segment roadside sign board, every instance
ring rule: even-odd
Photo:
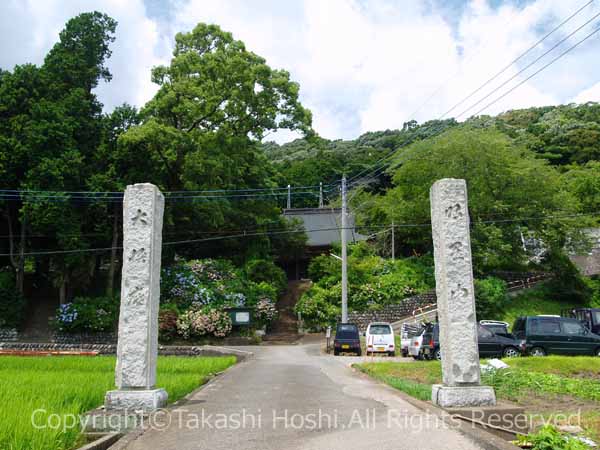
[[[234,326],[247,326],[251,324],[252,320],[251,310],[248,308],[231,308],[226,310],[228,313]]]

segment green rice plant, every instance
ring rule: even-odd
[[[76,416],[101,405],[106,391],[114,388],[114,377],[115,357],[108,356],[88,357],[69,356],[65,357],[24,357],[2,356],[0,360],[0,396],[5,404],[0,410],[0,449],[5,450],[69,450],[77,443],[80,435],[80,426],[52,428],[64,416]],[[170,402],[175,401],[202,384],[213,374],[223,371],[236,362],[234,357],[158,357],[157,385],[167,390]],[[64,421],[61,425],[70,425]]]

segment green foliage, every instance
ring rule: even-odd
[[[590,297],[589,302],[590,307],[596,308],[600,308],[600,277],[596,276],[597,277],[588,278],[584,279],[585,282],[588,288],[591,293]]]
[[[583,163],[592,160],[598,160],[600,155],[600,104],[592,102],[580,105],[562,105],[554,107],[532,108],[523,110],[511,111],[500,115],[493,121],[506,133],[517,138],[529,148],[554,164],[563,165],[576,162]]]
[[[274,170],[260,149],[259,141],[267,133],[283,128],[311,134],[311,113],[299,103],[299,85],[291,80],[287,71],[271,69],[263,58],[247,50],[244,44],[217,26],[200,23],[190,32],[176,34],[172,61],[168,66],[154,67],[151,77],[160,89],[141,111],[142,124],[130,128],[118,138],[118,151],[128,160],[136,160],[136,174],[166,190],[240,189],[276,186]],[[258,232],[273,228],[282,231],[288,227],[279,216],[280,210],[277,198],[221,198],[199,198],[194,201],[175,202],[166,214],[165,225],[177,232],[183,227],[189,230],[224,233],[229,230],[254,229]],[[240,263],[250,256],[264,258],[290,247],[294,248],[299,236],[281,234],[275,238],[267,236],[220,241],[213,243],[192,244],[178,250],[182,256],[190,258],[216,254],[238,258]]]
[[[562,434],[552,425],[544,425],[535,433],[530,434],[526,436],[520,436],[518,440],[519,444],[526,444],[533,450],[586,450],[590,448],[588,445],[572,437],[568,437]]]
[[[319,138],[298,139],[282,145],[272,142],[263,144],[263,151],[274,162],[279,174],[279,184],[297,186],[315,185],[322,181],[326,184],[337,182],[345,175],[350,178],[370,170],[375,163],[399,147],[430,137],[434,133],[453,126],[457,123],[452,119],[445,121],[430,121],[423,124],[407,123],[402,130],[389,130],[378,132],[369,132],[352,141],[338,140],[330,140]],[[374,177],[369,183],[368,189],[377,191],[389,185],[389,176],[384,172]],[[295,207],[316,207],[316,198],[293,199]],[[333,201],[338,191],[331,191],[325,186],[325,198]]]
[[[569,167],[569,170],[562,175],[562,180],[567,190],[569,190],[578,203],[578,210],[583,213],[597,213],[600,209],[600,161],[591,161],[581,166],[574,165]],[[598,218],[595,216],[595,222],[591,223],[598,223]]]
[[[159,339],[163,342],[168,342],[175,338],[177,334],[177,323],[179,315],[179,311],[176,304],[161,304],[159,312],[158,323]]]
[[[478,320],[493,320],[502,315],[509,301],[506,282],[500,279],[493,277],[487,277],[487,278],[475,281],[476,314]]]
[[[519,293],[517,296],[511,298],[503,309],[502,314],[497,317],[498,320],[505,321],[511,325],[513,324],[517,317],[524,316],[530,316],[543,314],[560,315],[562,310],[570,309],[574,307],[579,306],[578,303],[568,299],[562,299],[558,298],[552,283],[545,283]]]
[[[208,335],[223,337],[231,331],[232,327],[231,321],[224,309],[244,307],[253,310],[254,326],[267,325],[273,321],[277,314],[275,303],[285,278],[285,273],[271,262],[266,260],[251,260],[244,269],[236,268],[230,261],[222,259],[189,260],[179,260],[173,265],[163,269],[161,280],[161,314],[159,320],[162,338],[169,340],[174,338],[176,334],[186,339],[202,337]]]
[[[58,331],[70,333],[85,333],[106,332],[115,330],[117,322],[119,310],[119,303],[118,299],[109,297],[76,297],[72,302],[61,305],[57,311],[56,318],[54,324]]]
[[[589,434],[598,433],[597,414],[582,412],[582,404],[595,410],[600,393],[600,387],[597,382],[597,378],[600,373],[600,359],[595,357],[575,357],[553,356],[544,358],[513,358],[505,360],[510,369],[482,373],[482,382],[493,387],[499,400],[507,400],[528,406],[530,413],[545,415],[559,413],[568,413],[569,404],[574,409],[570,410],[581,419],[581,424]],[[409,364],[392,362],[369,363],[357,364],[353,366],[379,380],[422,400],[431,399],[431,385],[441,383],[442,379],[441,363],[437,361],[419,362]],[[566,395],[569,400],[566,404],[562,397]],[[531,403],[532,395],[535,396],[535,403]],[[551,446],[542,448],[564,448]],[[573,399],[577,399],[577,403],[573,403]]]
[[[359,311],[379,309],[387,305],[398,304],[406,297],[429,290],[433,287],[433,261],[427,257],[398,259],[394,261],[388,260],[375,255],[372,248],[366,242],[349,246],[348,270],[349,292],[348,302],[350,311]],[[320,329],[338,321],[341,305],[341,263],[330,255],[320,255],[311,261],[308,271],[314,284],[302,297],[296,306],[296,312],[302,313],[302,318],[308,328]]]
[[[394,186],[382,197],[373,197],[365,215],[367,221],[381,218],[381,211],[388,222],[392,218],[397,224],[430,222],[429,189],[435,181],[442,178],[466,178],[469,191],[469,214],[472,221],[471,237],[475,272],[483,274],[495,269],[514,269],[526,266],[529,256],[523,249],[522,235],[536,237],[550,247],[559,248],[569,238],[576,238],[574,231],[582,225],[574,220],[552,219],[530,221],[525,218],[547,215],[559,211],[568,211],[572,204],[570,195],[561,188],[559,172],[500,132],[491,128],[483,129],[468,125],[461,125],[431,139],[413,144],[396,158],[393,173]],[[396,233],[397,240],[403,243],[403,253],[425,253],[431,250],[431,233],[428,227],[400,227]],[[493,221],[505,217],[514,218],[516,222]]]
[[[315,285],[299,299],[295,307],[295,313],[300,313],[305,326],[318,331],[323,329],[329,325],[333,326],[339,319],[341,312],[341,285],[338,284],[331,288],[325,288]]]
[[[245,264],[245,271],[248,279],[256,283],[260,283],[264,282],[273,286],[276,290],[277,294],[284,292],[287,286],[287,277],[284,271],[276,265],[274,264],[272,260],[260,259],[252,259]]]
[[[114,34],[117,26],[117,22],[105,14],[96,11],[91,13],[83,13],[68,21],[65,28],[59,35],[59,42],[50,51],[44,60],[44,66],[53,76],[53,81],[64,83],[61,89],[84,88],[88,94],[97,86],[100,80],[110,81],[112,76],[105,62],[111,55],[110,44],[115,41]]]
[[[61,450],[79,447],[85,443],[81,435],[82,430],[76,420],[73,428],[34,426],[51,424],[54,417],[78,417],[102,404],[106,391],[114,389],[114,371],[116,358],[111,356],[88,357],[84,356],[26,357],[18,356],[3,356],[0,368],[0,394],[8,403],[3,406],[0,424],[0,448],[15,450]],[[167,390],[169,402],[175,402],[204,383],[216,373],[222,372],[235,363],[235,357],[169,357],[159,356],[157,364],[157,384]],[[32,416],[37,422],[32,423]]]
[[[553,249],[545,254],[544,262],[554,274],[554,278],[550,284],[553,292],[553,297],[560,301],[568,301],[574,303],[584,304],[589,300],[591,293],[584,279],[579,270],[566,254],[561,250]]]
[[[24,297],[18,293],[16,289],[14,276],[9,272],[0,272],[0,328],[19,329],[23,323],[25,317],[26,301]]]

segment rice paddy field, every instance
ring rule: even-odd
[[[56,416],[78,415],[102,405],[106,391],[114,388],[115,357],[109,356],[83,357],[77,356],[0,356],[0,396],[2,403],[0,410],[0,450],[71,450],[81,443],[80,426],[69,429],[53,429],[47,425],[57,423]],[[168,393],[170,402],[174,402],[204,383],[214,374],[225,370],[235,363],[235,357],[158,357],[157,386],[164,388]]]

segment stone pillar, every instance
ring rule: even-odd
[[[443,385],[434,385],[432,392],[432,401],[442,407],[484,406],[495,404],[495,394],[493,388],[480,385],[480,371],[478,345],[478,324],[476,319],[471,254],[467,192],[466,181],[461,179],[442,179],[434,183],[430,192],[432,227],[434,250],[436,288],[440,334],[440,346],[442,358]]]
[[[164,198],[156,186],[147,183],[128,186],[125,192],[123,212],[123,259],[120,312],[117,353],[117,361],[115,375],[117,390],[107,392],[105,400],[105,409],[131,409],[151,411],[166,404],[167,394],[164,390],[155,388],[158,345],[158,317],[160,290],[160,276]]]

